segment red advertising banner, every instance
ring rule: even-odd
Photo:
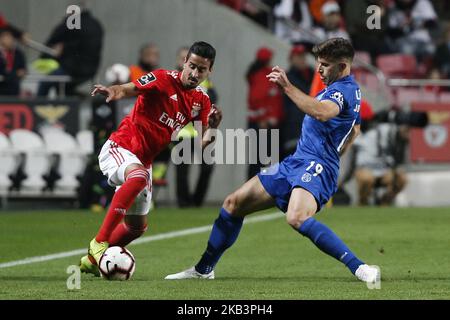
[[[26,129],[38,132],[43,128],[49,126],[62,128],[67,132],[73,135],[77,133],[79,129],[79,107],[80,101],[75,99],[53,100],[42,100],[44,99],[28,100],[0,99],[0,132],[7,134],[14,129]]]
[[[34,126],[34,118],[32,110],[28,105],[22,104],[6,103],[4,104],[0,103],[0,132],[7,134],[13,129],[20,128],[25,129],[32,130]]]
[[[415,128],[411,128],[410,133],[410,160],[413,162],[426,162],[430,163],[445,162],[450,162],[450,103],[420,103],[411,103],[411,111],[420,111],[428,113],[429,122],[428,126],[422,129]]]

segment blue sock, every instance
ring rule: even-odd
[[[202,257],[195,267],[198,272],[204,274],[211,272],[222,255],[224,251],[232,245],[236,240],[242,227],[243,221],[243,217],[233,217],[223,208],[222,208],[219,215],[214,224],[210,236],[208,243],[207,248]]]
[[[323,224],[313,218],[309,218],[298,229],[299,233],[309,238],[320,250],[333,257],[345,264],[354,275],[359,266],[363,264],[349,249],[345,244],[333,231]]]

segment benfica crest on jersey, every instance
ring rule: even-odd
[[[201,109],[201,104],[196,102],[195,101],[192,107],[191,116],[193,118],[194,118],[198,116]]]

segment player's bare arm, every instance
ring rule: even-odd
[[[352,130],[349,136],[342,149],[341,150],[340,155],[343,155],[351,146],[357,137],[360,133],[360,125],[355,125]]]
[[[115,85],[108,87],[98,84],[94,85],[94,89],[91,94],[93,97],[96,94],[101,94],[106,96],[106,102],[117,100],[124,98],[131,97],[138,95],[137,89],[133,82],[128,83],[119,85]]]
[[[211,110],[208,116],[208,126],[203,127],[202,129],[203,134],[202,139],[202,148],[206,147],[208,145],[214,141],[214,136],[212,136],[210,128],[213,129],[217,129],[222,119],[222,110],[218,107],[214,105],[212,105]]]
[[[279,85],[290,99],[295,103],[300,110],[318,120],[324,122],[338,115],[339,113],[339,107],[333,102],[328,100],[320,101],[307,95],[297,88],[289,81],[285,72],[282,68],[277,66],[272,69],[272,72],[267,77],[270,81]]]

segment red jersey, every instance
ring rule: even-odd
[[[109,137],[120,146],[130,151],[140,159],[145,167],[149,167],[155,157],[170,143],[173,132],[178,131],[191,121],[201,121],[203,126],[207,126],[209,113],[211,109],[211,104],[209,98],[202,88],[187,89],[183,87],[180,79],[181,73],[177,71],[172,71],[159,69],[151,72],[133,81],[139,92],[137,100],[131,112],[121,122],[117,131]]]

